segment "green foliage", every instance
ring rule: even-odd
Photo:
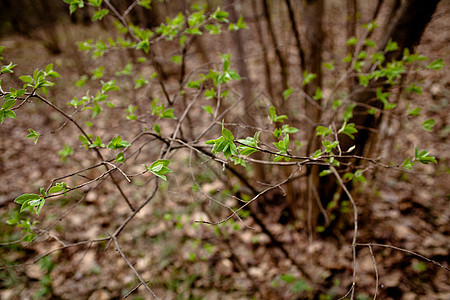
[[[276,108],[273,106],[272,105],[269,109],[269,118],[272,123],[277,123],[275,122],[283,123],[284,121],[285,120],[289,118],[285,115],[277,115],[276,112]]]
[[[91,78],[84,74],[74,83],[79,90],[90,80],[101,80],[101,89],[97,91],[86,91],[84,96],[74,97],[68,104],[73,111],[68,119],[72,121],[76,114],[90,109],[93,119],[101,113],[110,92],[117,91],[122,87],[125,80],[129,80],[136,90],[147,86],[159,75],[155,72],[149,78],[145,70],[153,59],[153,48],[157,41],[171,41],[170,45],[182,48],[172,51],[171,62],[182,65],[190,57],[185,53],[196,36],[209,34],[214,35],[221,34],[227,26],[229,31],[246,29],[247,25],[241,16],[236,23],[229,23],[229,14],[219,8],[207,12],[206,8],[194,3],[192,12],[186,11],[167,18],[160,26],[151,29],[138,27],[130,23],[122,24],[116,20],[115,24],[119,37],[83,41],[78,44],[79,50],[91,52],[93,58],[98,58],[114,50],[139,51],[136,65],[128,63],[120,70],[110,70],[101,65],[94,69]],[[353,49],[364,46],[358,53],[350,53],[342,60],[349,76],[355,76],[362,86],[375,89],[371,84],[377,81],[384,83],[383,88],[376,89],[376,98],[383,104],[383,108],[369,108],[368,112],[372,114],[396,108],[396,103],[389,102],[389,85],[396,85],[404,74],[415,71],[416,65],[433,70],[441,70],[444,65],[442,58],[427,64],[423,63],[428,58],[405,49],[401,60],[386,62],[386,53],[399,50],[398,44],[390,40],[383,51],[375,52],[376,46],[374,41],[363,38],[352,37],[345,43]],[[259,151],[273,159],[272,166],[281,160],[302,162],[302,158],[293,155],[297,149],[288,149],[293,142],[302,145],[290,138],[300,130],[287,124],[279,124],[273,131],[274,140],[267,128],[263,126],[252,136],[238,138],[239,130],[235,131],[236,137],[223,123],[219,138],[207,140],[205,144],[212,145],[211,152],[216,155],[222,153],[227,161],[219,160],[224,166],[230,161],[245,168],[249,156]],[[313,98],[321,109],[333,109],[334,120],[320,120],[320,124],[328,125],[315,127],[316,135],[320,136],[321,148],[308,150],[314,153],[305,162],[324,165],[331,169],[321,170],[320,176],[333,175],[333,166],[340,167],[341,152],[338,134],[344,134],[353,139],[358,131],[354,123],[349,123],[356,105],[350,96],[339,90],[330,97],[322,89],[331,90],[324,85],[316,88]],[[214,104],[201,106],[209,116],[202,112],[201,116],[216,123],[220,104],[234,102],[236,94],[229,84],[241,79],[240,75],[232,69],[231,55],[218,53],[221,61],[195,79],[191,73],[180,81],[179,94],[185,97],[198,92],[201,101],[208,100]],[[175,130],[185,131],[186,127],[179,122],[169,121],[177,119],[171,102],[176,96],[168,100],[169,109],[155,97],[151,104],[151,115],[156,117],[148,117],[148,107],[137,99],[130,102],[120,99],[117,106],[122,118],[137,122],[126,122],[127,126],[138,126],[147,117],[153,121],[153,133],[146,128],[139,133],[168,144],[179,141],[175,134],[175,139],[168,138],[171,128],[168,124],[181,125]],[[36,69],[32,74],[18,77],[24,84],[22,89],[9,88],[9,93],[1,90],[2,104],[0,111],[0,124],[7,118],[16,119],[16,110],[30,102],[27,98],[36,98],[37,93],[47,93],[47,88],[55,85],[50,79],[59,77],[52,64],[48,64],[43,70]],[[95,149],[95,153],[108,153],[98,165],[114,162],[122,164],[134,160],[127,148],[133,146],[117,133],[95,132],[99,127],[88,121],[82,120],[89,128],[87,134],[82,128],[79,138],[84,149]],[[69,188],[65,182],[52,182],[48,189],[40,188],[40,194],[22,194],[13,201],[20,206],[6,223],[20,227],[25,235],[23,241],[30,242],[36,237],[33,227],[36,223],[22,218],[23,214],[40,214],[47,198],[66,194],[74,188]],[[94,7],[92,21],[98,21],[114,13],[103,7],[103,0],[64,0],[69,6],[70,14],[83,7],[85,2]],[[36,293],[35,299],[53,294],[50,273],[55,268],[50,256],[41,260],[41,268],[46,273],[41,279],[42,289]],[[291,274],[282,274],[275,282],[288,286],[293,295],[312,291],[311,287],[303,280]],[[158,159],[149,165],[144,165],[147,171],[167,182],[166,175],[172,172],[169,159]],[[411,169],[416,162],[424,164],[437,163],[437,159],[425,150],[419,151],[416,146],[414,156],[405,160],[401,166]],[[293,92],[317,79],[317,75],[304,70],[301,86],[291,87],[283,91],[282,96],[286,104]],[[362,169],[349,170],[342,178],[355,184],[367,182]],[[270,123],[283,123],[288,120],[288,115],[277,115],[277,107],[270,106],[268,116]],[[182,228],[181,216],[170,213],[159,212],[164,219],[172,222],[176,228]],[[66,145],[57,153],[64,162],[74,151],[71,146]],[[337,74],[341,70],[342,64],[331,62],[322,64],[324,68]],[[410,83],[405,91],[422,96],[422,89],[417,83]],[[409,102],[406,111],[406,116],[419,116],[422,107],[409,108]],[[432,133],[435,120],[430,118],[421,124],[424,129]],[[1,75],[12,73],[15,66],[12,62],[1,67]],[[352,209],[349,201],[343,201],[339,205],[340,212],[347,213]],[[188,261],[195,263],[204,257],[194,252],[188,252]],[[227,229],[240,230],[241,226],[232,219],[226,223]],[[136,0],[135,4],[150,10],[151,0]],[[38,141],[40,133],[30,128],[27,137]],[[377,27],[375,22],[362,25],[369,33]],[[242,218],[249,217],[250,211],[240,210],[237,214]],[[114,136],[108,144],[97,134]],[[239,189],[235,183],[232,190],[223,194],[235,195]],[[186,142],[191,148],[202,152],[207,150],[199,149],[197,142],[191,144]],[[350,158],[356,144],[344,152]],[[204,250],[212,252],[210,244],[205,244]],[[108,79],[109,74],[115,74],[117,81]],[[413,268],[418,272],[426,271],[421,266]],[[247,193],[242,196],[245,202],[251,198]],[[315,230],[322,232],[326,228],[318,225]],[[340,128],[336,133],[335,123],[339,124]],[[269,141],[259,141],[268,135]],[[114,153],[100,148],[120,151]],[[198,91],[184,90],[185,86]],[[288,111],[292,107],[285,106],[283,111]],[[195,192],[201,188],[195,183]],[[179,136],[190,136],[184,132]],[[217,112],[212,108],[217,104]],[[135,114],[139,108],[139,116]],[[110,102],[109,107],[115,106]]]
[[[299,131],[300,130],[294,127],[290,127],[289,125],[285,124],[280,128],[276,128],[274,131],[274,136],[278,138],[282,135],[293,134]]]
[[[68,189],[68,188],[65,182],[59,182],[61,183],[57,183],[49,189],[48,193],[50,194],[54,194],[61,193],[61,192],[65,195],[67,194],[65,193]]]
[[[70,145],[66,145],[66,144],[62,147],[64,148],[56,153],[61,157],[61,159],[64,163],[68,157],[73,154],[73,149]]]
[[[159,100],[160,99],[156,98],[152,101],[152,114],[155,115],[159,116],[161,118],[173,119],[177,119],[174,114],[173,112],[174,110],[173,108],[165,109],[165,105],[163,104],[162,103],[159,107],[158,104]]]
[[[437,163],[437,161],[434,156],[429,155],[429,154],[430,153],[425,150],[423,150],[419,152],[417,147],[415,147],[414,152],[414,158],[408,158],[403,162],[402,166],[410,170],[417,160],[418,161],[423,164],[427,164],[431,162],[436,163]]]
[[[311,73],[309,73],[309,72],[305,70],[303,73],[303,80],[302,85],[304,86],[308,84],[317,77],[317,74]]]
[[[14,202],[21,205],[20,212],[22,212],[26,210],[33,211],[38,215],[45,203],[45,194],[41,195],[33,194],[22,194],[14,200]]]
[[[168,167],[169,163],[170,165],[170,160],[164,159],[160,159],[154,162],[148,167],[144,165],[148,171],[157,176],[165,181],[167,181],[167,177],[163,175],[173,172]]]
[[[316,135],[319,136],[325,137],[331,134],[332,134],[332,130],[331,127],[317,126],[316,129],[316,133],[317,131]]]
[[[212,145],[214,145],[212,151],[212,153],[217,154],[223,152],[224,155],[226,159],[230,158],[232,155],[237,156],[238,154],[237,148],[235,144],[234,143],[234,136],[231,131],[225,128],[223,124],[222,125],[222,136],[216,139],[206,141],[205,144]]]
[[[25,137],[28,138],[32,138],[34,139],[34,143],[36,144],[40,135],[40,134],[32,129],[29,129],[29,134]]]
[[[438,59],[434,61],[427,66],[427,68],[434,70],[438,70],[442,69],[445,64],[444,63],[442,58],[440,59]]]
[[[347,124],[347,122],[344,122],[344,123],[340,129],[339,129],[338,133],[343,133],[350,137],[352,139],[354,139],[354,135],[353,134],[358,132],[359,131],[355,128],[355,124],[353,123]]]
[[[425,121],[422,124],[423,129],[424,129],[429,132],[432,132],[433,131],[433,127],[435,124],[435,120],[433,119],[429,119]]]
[[[129,142],[125,141],[123,141],[120,135],[116,135],[110,142],[107,146],[108,149],[115,150],[123,148],[125,148],[131,145]],[[100,142],[101,144],[101,140],[99,140]]]
[[[66,3],[69,4],[69,8],[70,14],[74,13],[78,8],[83,8],[84,6],[84,1],[82,0],[62,0]]]

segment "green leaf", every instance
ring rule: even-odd
[[[123,152],[119,152],[121,153],[118,153],[115,159],[115,162],[124,163],[125,161],[124,153]]]
[[[322,136],[325,137],[332,133],[332,131],[331,127],[318,126],[317,128],[316,126],[316,133],[317,131],[316,135],[318,136]]]
[[[40,135],[40,134],[32,129],[29,129],[29,134],[25,137],[28,138],[34,138],[34,143],[36,144]]]
[[[321,177],[326,176],[332,173],[332,171],[330,170],[322,170],[324,171],[320,172],[319,176]]]
[[[412,92],[416,94],[422,95],[422,91],[420,86],[418,86],[414,83],[412,84],[407,88],[407,92]]]
[[[150,10],[151,8],[151,6],[150,5],[152,0],[138,0],[138,5]]]
[[[231,131],[227,129],[222,126],[222,134],[225,139],[229,141],[234,141],[234,136]]]
[[[313,99],[317,101],[318,100],[322,99],[323,98],[323,94],[321,89],[322,88],[318,87],[317,88],[314,95]]]
[[[408,158],[403,162],[402,166],[406,168],[411,170],[413,165],[414,165],[414,162],[410,160],[412,159]]]
[[[153,127],[153,130],[159,135],[161,135],[161,129],[159,125],[155,123]]]
[[[303,86],[309,84],[311,81],[317,77],[317,75],[313,73],[309,73],[309,72],[305,70],[303,73],[303,80],[302,84]]]
[[[150,44],[148,39],[146,39],[141,41],[137,44],[136,49],[141,49],[146,53],[148,53],[150,49]]]
[[[103,0],[89,0],[89,4],[92,6],[93,6],[97,8],[101,7],[101,5]]]
[[[119,90],[119,88],[116,84],[116,81],[114,80],[110,80],[112,81],[104,82],[102,80],[102,91],[105,93],[111,91],[115,91]]]
[[[388,43],[385,49],[385,52],[393,51],[398,50],[398,45],[395,41],[394,43],[391,39],[388,42]]]
[[[434,156],[430,156],[429,154],[430,153],[425,150],[422,150],[419,154],[417,147],[415,147],[415,157],[414,159],[424,164],[428,164],[430,162],[437,163],[437,161]]]
[[[312,288],[304,281],[299,279],[295,281],[291,288],[291,292],[295,294],[297,293],[301,293],[306,291],[311,292],[312,290]]]
[[[0,110],[4,113],[4,117],[13,119],[17,119],[15,112],[10,110]],[[1,120],[0,124],[2,122]]]
[[[427,67],[427,68],[435,70],[439,70],[442,69],[445,64],[443,61],[442,57],[441,59],[438,59],[434,61],[430,64]]]
[[[213,108],[211,106],[207,105],[208,106],[202,106],[202,107],[207,113],[212,115],[213,113]]]
[[[33,78],[31,76],[27,75],[22,75],[24,76],[20,76],[19,79],[26,83],[31,83],[33,82]]]
[[[66,145],[66,144],[62,147],[64,148],[56,153],[61,156],[61,160],[64,162],[65,162],[67,157],[73,154],[73,149],[70,145]]]
[[[353,37],[349,38],[346,42],[346,44],[347,46],[356,45],[356,44],[358,41],[358,39],[356,37]]]
[[[354,139],[354,137],[353,133],[357,133],[359,131],[355,128],[355,124],[354,123],[346,124],[344,122],[344,126],[339,130],[339,133],[343,133],[350,137],[352,139]]]
[[[229,14],[227,12],[223,11],[220,10],[220,8],[216,8],[218,9],[211,15],[212,18],[217,20],[221,22],[228,23],[229,21],[225,18],[227,18]]]
[[[60,182],[62,183],[55,183],[57,184],[49,189],[49,193],[58,193],[66,190],[67,188],[67,186],[65,182]]]
[[[376,43],[374,41],[367,39],[364,41],[364,45],[368,47],[375,47],[376,45]]]
[[[109,12],[109,10],[107,9],[101,9],[101,10],[94,12],[94,14],[92,18],[92,21],[102,20]]]
[[[282,123],[283,121],[284,120],[288,118],[286,115],[282,115],[278,116],[276,113],[276,110],[274,106],[271,106],[269,109],[269,118],[273,123],[278,122]]]
[[[374,29],[378,28],[378,23],[377,25],[375,20],[372,21],[372,22],[365,24],[362,25],[362,27],[366,29],[369,32],[373,31]]]
[[[296,277],[294,275],[290,274],[284,274],[282,275],[281,276],[281,280],[287,283],[291,283],[295,281]]]
[[[350,63],[351,62],[353,58],[351,53],[347,53],[349,54],[341,60],[346,63]]]
[[[8,110],[12,107],[13,107],[16,101],[15,99],[10,99],[6,101],[5,101],[2,106],[3,111],[4,110]]]
[[[131,145],[130,143],[126,141],[122,141],[122,139],[120,135],[118,135],[114,137],[108,145],[107,148],[112,150],[116,150],[118,149],[127,147]]]
[[[323,66],[328,69],[332,71],[335,69],[334,65],[334,61],[333,61],[329,63],[323,63]]]
[[[5,66],[2,66],[0,70],[0,73],[4,74],[9,73],[14,73],[14,71],[12,69],[16,66],[18,65],[14,64],[11,61],[11,63]]]
[[[182,56],[180,55],[175,55],[171,56],[171,61],[177,64],[181,64],[182,60]]]
[[[40,196],[36,194],[23,194],[19,196],[13,201],[18,204],[22,204],[26,202],[39,199],[42,196]]]
[[[417,108],[411,109],[410,112],[409,110],[407,114],[411,116],[419,116],[420,114],[421,108],[419,107],[415,107]]]
[[[291,95],[294,90],[293,88],[289,88],[283,91],[283,99],[286,100]]]
[[[159,159],[151,164],[150,167],[147,167],[148,171],[149,171],[155,175],[166,181],[168,179],[164,175],[172,172],[173,171],[169,169],[168,166],[170,164],[170,160],[164,159]]]
[[[427,131],[431,132],[433,131],[433,127],[435,124],[435,120],[433,119],[429,119],[425,121],[422,124],[423,129],[425,129]]]

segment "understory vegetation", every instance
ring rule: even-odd
[[[32,2],[3,1],[0,11],[0,166],[2,170],[0,197],[0,294],[2,299],[449,299],[450,294],[449,243],[449,108],[449,4],[445,1],[334,1],[252,0],[246,1],[46,0]],[[56,16],[54,21],[40,17],[45,13]]]

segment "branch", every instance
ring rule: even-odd
[[[356,246],[366,246],[370,247],[373,246],[380,247],[389,248],[404,252],[418,257],[426,261],[434,264],[447,271],[450,271],[450,268],[445,266],[438,262],[434,260],[428,258],[416,252],[390,245],[385,244],[369,243],[357,243]]]
[[[354,213],[353,219],[354,221],[354,231],[352,243],[353,265],[353,281],[352,283],[350,299],[354,299],[354,292],[356,284],[356,266],[357,268],[356,261],[356,244],[358,228],[358,213],[356,204],[351,194],[345,185],[342,179],[334,166],[331,166],[330,168],[336,177],[343,190],[344,190],[350,201],[352,205]]]
[[[110,237],[113,239],[117,250],[120,254],[127,264],[132,270],[138,278],[142,285],[144,285],[154,298],[154,299],[158,299],[156,295],[154,293],[146,283],[140,275],[133,266],[128,260],[125,255],[121,249],[115,236]]]

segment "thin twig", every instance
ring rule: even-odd
[[[155,294],[146,283],[139,273],[136,270],[133,266],[129,261],[121,249],[115,236],[110,237],[113,239],[117,250],[120,254],[124,260],[127,264],[132,270],[138,278],[141,283],[142,283],[151,294],[154,298],[154,299],[158,299],[156,295]]]
[[[376,279],[376,286],[375,293],[373,299],[374,300],[376,300],[377,295],[378,295],[379,277],[377,268],[376,261],[372,248],[369,244],[368,247],[371,255],[374,267]]]
[[[278,188],[282,185],[289,181],[297,171],[301,170],[301,169],[300,165],[299,168],[292,172],[289,177],[278,183],[267,188],[260,192],[255,196],[239,208],[233,211],[233,213],[231,214],[226,218],[222,220],[217,222],[213,222],[200,220],[194,221],[197,223],[202,223],[216,226],[221,224],[227,221],[236,215],[240,211],[260,197],[260,196],[273,189]]]
[[[83,241],[71,244],[68,244],[64,246],[51,250],[44,254],[40,256],[39,256],[30,262],[19,264],[5,266],[1,266],[0,269],[1,270],[18,267],[30,265],[34,264],[43,258],[55,252],[66,249],[66,248],[78,246],[88,244],[102,242],[112,239],[108,237],[104,238],[96,239],[91,240]]]
[[[352,243],[353,265],[353,281],[352,283],[350,299],[354,299],[354,293],[356,285],[356,266],[357,268],[356,261],[356,244],[358,229],[358,213],[356,204],[351,194],[345,185],[341,177],[334,166],[331,166],[330,168],[336,177],[343,190],[344,190],[350,201],[353,207],[354,214],[353,218],[354,224],[354,231]]]
[[[123,172],[120,168],[113,164],[107,161],[103,162],[113,167],[113,171],[115,169],[119,170],[119,171],[126,179],[130,184],[131,182],[131,181],[128,177],[126,173]]]
[[[404,252],[418,257],[426,261],[434,264],[447,271],[450,271],[450,268],[445,266],[438,262],[434,260],[428,258],[416,252],[390,245],[385,244],[369,243],[357,243],[356,246],[373,246],[389,248]]]

